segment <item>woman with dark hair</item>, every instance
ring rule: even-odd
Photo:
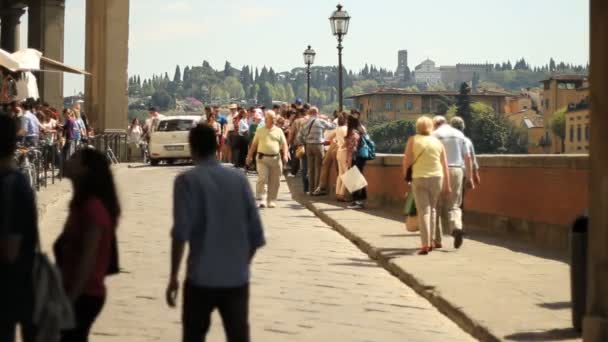
[[[143,134],[143,130],[138,119],[134,118],[128,130],[128,144],[129,148],[128,151],[129,155],[128,160],[132,161],[137,152],[140,150],[140,143],[142,139]],[[141,152],[140,155],[141,158]]]
[[[240,108],[238,114],[234,120],[234,127],[237,132],[233,146],[233,163],[235,167],[240,168],[244,168],[246,165],[245,161],[248,150],[248,142],[249,126],[247,113],[245,109]]]
[[[76,327],[62,335],[62,342],[86,342],[92,325],[102,309],[106,298],[106,289],[103,281],[107,275],[118,273],[118,254],[115,233],[121,211],[110,166],[105,156],[96,150],[86,148],[76,153],[67,164],[65,174],[73,183],[74,194],[70,206],[69,216],[63,232],[55,245],[56,258],[63,277],[66,292],[73,304],[76,321]]]
[[[353,109],[347,122],[348,130],[347,138],[351,140],[356,138],[356,143],[352,157],[353,163],[363,175],[365,165],[368,160],[358,157],[357,153],[361,139],[367,132],[365,128],[360,121],[360,114],[357,110]],[[347,208],[352,209],[364,209],[364,202],[367,198],[367,189],[366,187],[353,193],[352,194],[353,203]]]

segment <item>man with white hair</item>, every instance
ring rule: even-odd
[[[470,154],[472,159],[473,169],[473,187],[479,186],[481,181],[479,171],[479,165],[476,158],[475,148],[471,140],[465,135],[465,140],[467,144],[467,148]],[[461,117],[455,116],[450,121],[450,126],[464,133],[465,127],[465,122]],[[467,184],[468,187],[471,187],[471,184]]]
[[[277,116],[274,111],[270,110],[265,113],[266,119],[266,124],[257,129],[247,157],[247,165],[251,164],[255,154],[258,177],[256,188],[256,195],[259,208],[275,208],[279,188],[283,162],[288,162],[288,150],[287,141],[285,136],[283,130],[275,125]],[[268,191],[265,190],[268,185]]]
[[[434,248],[442,248],[442,228],[449,231],[454,238],[454,248],[460,248],[463,242],[463,229],[461,203],[462,202],[463,182],[466,173],[466,178],[472,185],[472,165],[471,156],[466,142],[466,138],[463,133],[447,124],[446,118],[442,116],[437,116],[433,119],[435,130],[432,135],[441,141],[444,146],[448,163],[451,191],[449,195],[442,196],[439,201],[439,217],[442,225],[437,224],[434,236]]]

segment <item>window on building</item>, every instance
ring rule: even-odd
[[[545,109],[549,109],[549,99],[545,99],[544,101]]]
[[[574,117],[570,117],[570,121],[574,121]]]
[[[580,142],[582,137],[582,132],[581,125],[578,125],[577,128],[577,141]]]
[[[566,89],[566,84],[564,83],[558,83],[558,89],[562,89],[560,90]]]
[[[386,101],[385,104],[385,109],[387,110],[391,110],[392,108],[392,102],[390,101]]]
[[[413,109],[413,102],[411,100],[407,100],[405,106],[406,106],[406,110],[408,111],[412,111]]]
[[[574,141],[574,127],[572,126],[570,126],[569,137],[571,138],[569,139],[571,143]]]
[[[589,125],[586,125],[585,128],[585,140],[588,141],[589,141],[590,137],[590,130]]]
[[[582,149],[579,145],[577,148],[577,150],[581,150]]]

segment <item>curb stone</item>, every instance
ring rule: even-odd
[[[380,253],[375,247],[315,206],[313,202],[301,196],[295,195],[296,191],[292,191],[292,198],[304,206],[318,217],[325,223],[341,234],[382,267],[421,296],[426,299],[444,315],[455,323],[462,329],[480,341],[487,342],[499,342],[503,340],[497,336],[488,328],[482,325],[472,317],[463,312],[461,308],[451,303],[449,299],[442,296],[441,292],[437,291],[434,287],[426,285],[423,279],[417,277],[394,263],[388,258]],[[290,182],[288,182],[290,190],[293,190]]]

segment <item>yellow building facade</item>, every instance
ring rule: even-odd
[[[401,89],[381,89],[368,93],[355,95],[350,97],[354,102],[354,108],[358,109],[362,114],[362,119],[366,121],[377,119],[395,120],[406,119],[415,119],[424,114],[430,114],[443,111],[441,110],[446,108],[448,99],[455,99],[458,94],[456,91],[426,91],[420,92],[408,91]],[[471,98],[473,102],[480,102],[492,107],[497,113],[504,113],[508,110],[507,99],[512,95],[505,93],[489,92],[471,94]]]
[[[551,122],[555,113],[562,108],[567,108],[589,99],[589,90],[587,86],[587,77],[582,75],[557,75],[543,81],[543,94],[541,100],[540,110],[543,116],[545,130],[544,143],[544,153],[563,153],[562,149],[566,144],[562,144],[562,140],[551,131]]]
[[[589,154],[590,126],[590,114],[588,108],[579,108],[585,106],[583,105],[578,108],[575,107],[569,110],[566,114],[566,132],[564,148],[565,149],[564,153],[571,154]]]

